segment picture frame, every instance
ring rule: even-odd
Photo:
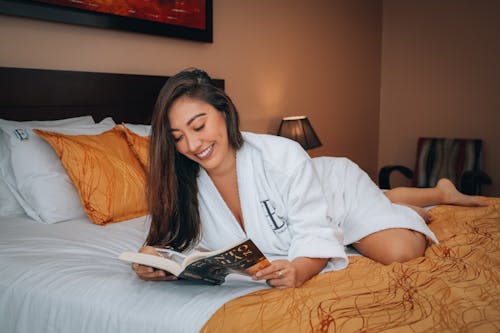
[[[196,27],[180,24],[172,24],[145,19],[119,15],[86,9],[71,7],[64,5],[49,3],[59,1],[46,1],[42,0],[38,1],[28,0],[0,0],[0,14],[25,17],[94,27],[128,31],[199,41],[209,43],[213,43],[213,0],[199,0],[200,6],[204,6],[204,8],[198,8],[193,15],[200,15],[199,20],[204,22],[205,27]]]

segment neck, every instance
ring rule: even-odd
[[[228,155],[228,159],[227,157],[220,166],[215,169],[209,171],[207,170],[208,175],[213,179],[218,179],[226,177],[230,175],[233,175],[236,170],[236,151],[233,149],[231,149]]]

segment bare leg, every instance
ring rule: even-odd
[[[441,204],[459,205],[466,206],[488,206],[488,203],[483,196],[471,196],[463,194],[457,190],[453,183],[449,180],[444,178],[439,180],[436,186],[432,188],[423,188],[401,187],[389,190],[384,193],[392,202],[412,206],[422,207]]]
[[[398,228],[384,230],[368,235],[352,245],[363,255],[383,264],[389,264],[395,262],[404,262],[422,256],[424,253],[427,245],[427,241],[425,235],[413,230]],[[465,195],[459,192],[450,180],[441,178],[434,188],[413,188],[407,187],[397,188],[384,192],[387,197],[394,203],[406,205],[413,209],[422,216],[426,222],[430,222],[430,216],[423,207],[441,204],[447,204],[469,206],[487,206],[489,202],[483,197]]]
[[[368,235],[352,245],[361,253],[365,256],[371,259],[386,265],[395,262],[404,262],[424,255],[427,244],[425,236],[418,232],[407,229],[399,229],[387,229]]]

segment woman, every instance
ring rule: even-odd
[[[417,189],[403,188],[387,191],[384,195],[362,170],[349,160],[341,158],[326,158],[310,159],[306,152],[295,142],[281,137],[240,132],[237,111],[230,98],[221,90],[215,87],[207,74],[201,70],[193,69],[181,72],[169,79],[159,94],[153,117],[150,156],[150,169],[148,195],[151,218],[150,233],[141,252],[156,253],[152,246],[170,246],[180,251],[200,247],[213,250],[245,237],[250,237],[266,255],[283,257],[255,274],[254,280],[265,280],[270,286],[282,288],[299,286],[329,265],[331,269],[342,269],[348,264],[344,246],[351,244],[364,255],[385,264],[397,261],[401,262],[423,255],[428,238],[438,242],[423,219],[414,209],[391,203],[395,202],[419,207],[443,203],[474,205],[484,204],[480,198],[461,195],[448,180],[443,180],[433,189]],[[134,269],[140,278],[147,280],[173,280],[177,278],[163,271],[135,264]]]

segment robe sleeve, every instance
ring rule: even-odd
[[[292,238],[288,254],[288,259],[292,260],[298,257],[323,258],[330,258],[329,266],[336,270],[346,268],[348,261],[343,244],[343,237],[341,229],[332,220],[328,215],[327,201],[322,190],[321,184],[311,159],[306,159],[296,166],[290,175],[288,182],[283,189],[288,215],[287,213],[288,222]]]

